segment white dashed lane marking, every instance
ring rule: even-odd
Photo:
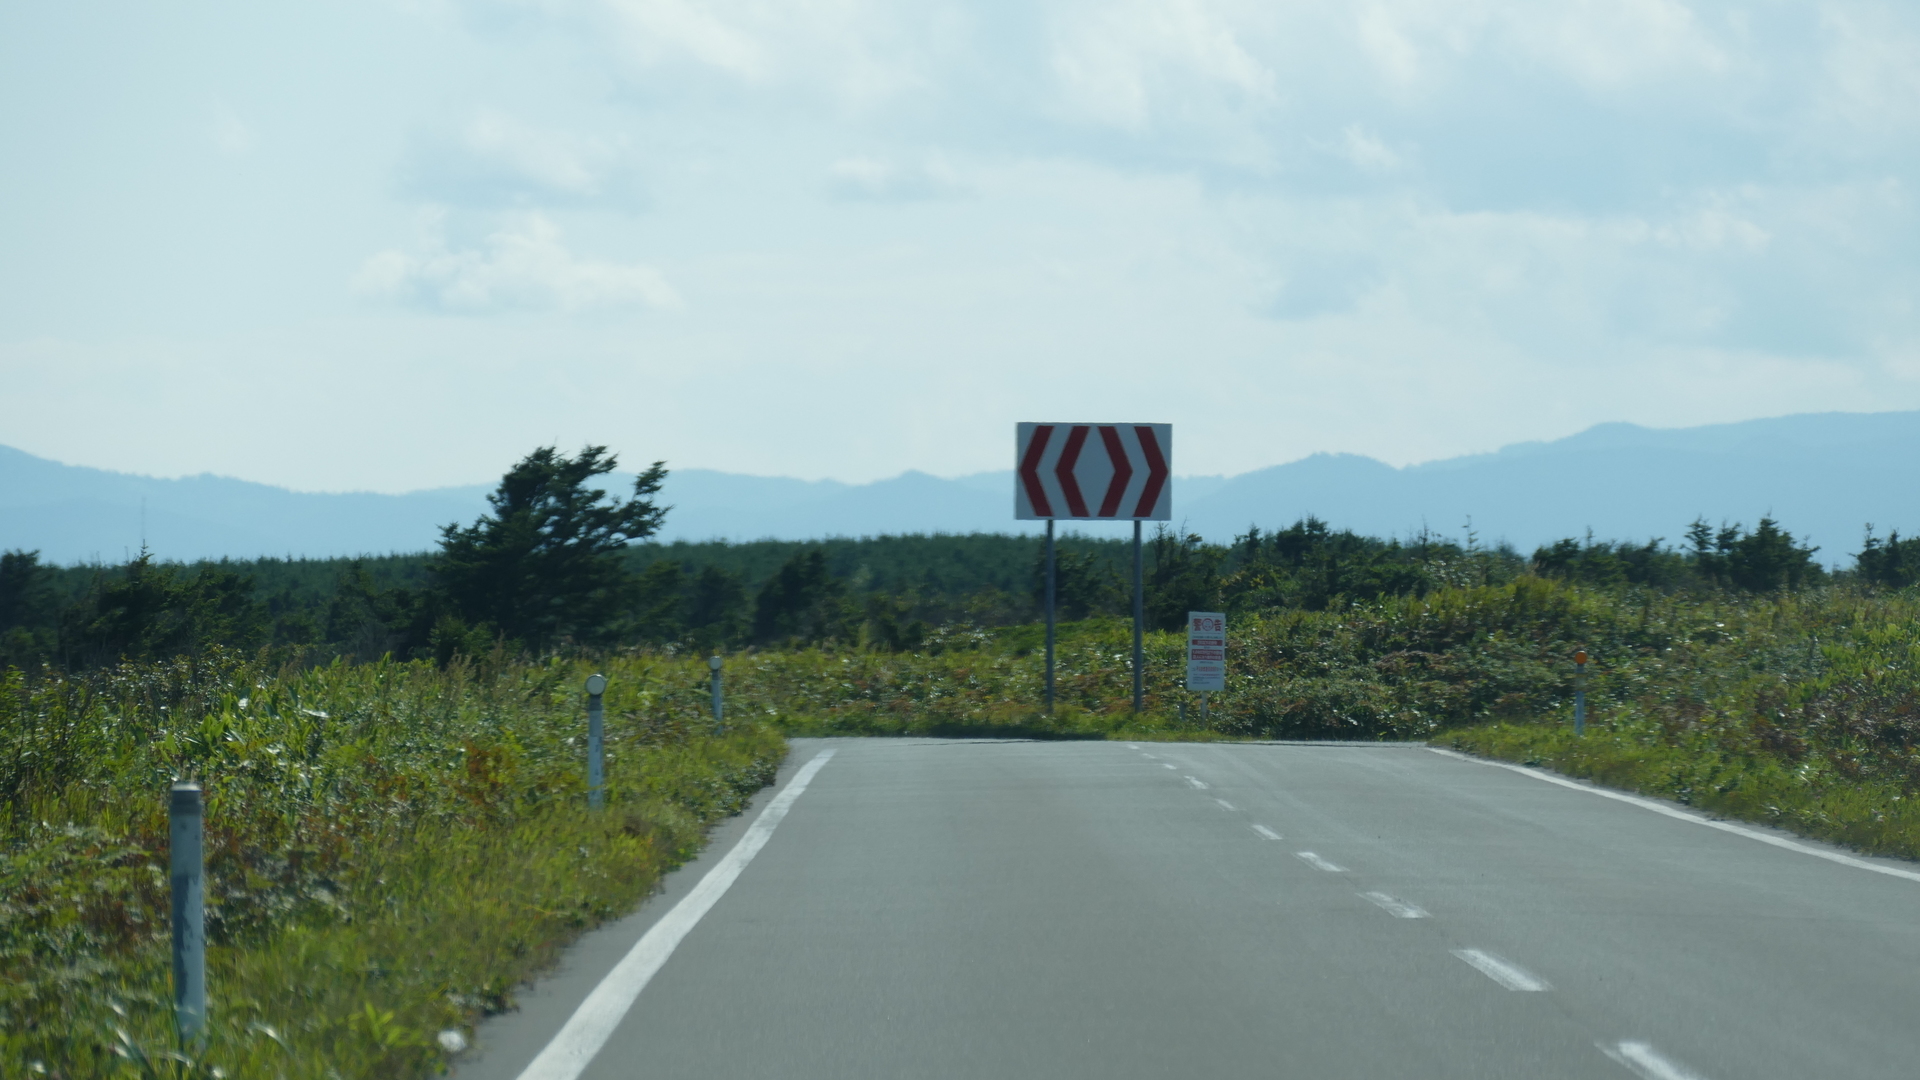
[[[1611,1058],[1645,1080],[1705,1080],[1699,1074],[1661,1055],[1648,1043],[1641,1041],[1622,1041],[1611,1045],[1602,1044],[1601,1049]]]
[[[1381,892],[1366,892],[1358,895],[1398,918],[1409,919],[1427,918],[1430,914],[1420,907]]]
[[[1251,825],[1252,830],[1268,840],[1279,840],[1283,839],[1282,835],[1263,825],[1257,824]]]
[[[1339,866],[1311,851],[1296,852],[1296,856],[1315,868],[1326,872],[1339,873],[1345,872],[1345,868]]]
[[[1480,949],[1452,950],[1454,955],[1508,990],[1517,991],[1539,992],[1551,989],[1550,984],[1508,961]]]

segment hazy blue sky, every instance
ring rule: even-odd
[[[1104,419],[1174,422],[1179,473],[1244,471],[1322,450],[1357,451],[1399,464],[1566,434],[1605,419],[1673,426],[1811,410],[1920,408],[1920,4],[1642,0],[1057,0],[873,4],[859,0],[335,0],[313,4],[0,1],[0,443],[64,461],[166,475],[211,471],[303,488],[396,490],[486,480],[537,442],[607,442],[629,460],[858,481],[916,468],[948,475],[1009,466],[1014,421]]]

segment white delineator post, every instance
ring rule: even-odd
[[[588,802],[591,809],[602,809],[605,799],[604,760],[604,721],[603,694],[607,684],[606,676],[596,673],[588,677],[585,686],[588,696]]]
[[[711,706],[716,729],[724,729],[724,713],[722,679],[723,659],[716,654],[709,659]]]
[[[174,783],[170,792],[170,867],[173,982],[177,1030],[183,1043],[194,1040],[204,1028],[206,1017],[203,816],[202,788],[195,782]]]
[[[1186,684],[1188,691],[1200,693],[1202,722],[1208,720],[1208,691],[1225,691],[1225,613],[1189,611],[1187,618],[1187,663]]]

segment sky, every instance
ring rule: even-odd
[[[211,472],[308,490],[398,491],[488,481],[536,445],[607,444],[627,462],[859,482],[915,469],[948,476],[1011,467],[1016,421],[1172,422],[1178,474],[1235,474],[1323,451],[1361,453],[1398,465],[1563,436],[1607,420],[1676,427],[1804,411],[1920,409],[1920,4],[1645,0],[925,0],[336,0],[315,4],[0,1],[0,443],[69,463],[166,476]]]

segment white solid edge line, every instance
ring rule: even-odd
[[[1233,804],[1223,799],[1217,798],[1213,800],[1225,810],[1230,811],[1236,810]]]
[[[1283,839],[1282,835],[1263,825],[1258,824],[1254,824],[1250,826],[1256,833],[1269,840],[1279,840]]]
[[[1404,919],[1416,919],[1429,917],[1429,913],[1418,906],[1381,892],[1366,892],[1359,895],[1396,917]]]
[[[1549,783],[1626,803],[1676,819],[1705,826],[1844,865],[1920,883],[1920,872],[1882,865],[1844,854],[1825,850],[1742,826],[1675,809],[1653,800],[1576,782],[1527,767],[1485,759],[1442,748],[1427,747],[1432,752],[1461,760],[1503,769]]]
[[[1700,1075],[1666,1058],[1653,1049],[1650,1044],[1640,1041],[1622,1041],[1615,1044],[1602,1044],[1601,1048],[1608,1057],[1626,1067],[1645,1080],[1704,1080]]]
[[[1452,949],[1452,954],[1505,988],[1512,991],[1535,992],[1551,990],[1550,984],[1505,960],[1479,949]]]
[[[689,932],[734,883],[835,750],[827,748],[803,766],[784,789],[765,808],[735,845],[684,898],[655,923],[581,1003],[566,1023],[517,1080],[575,1080],[605,1044],[635,1000]]]
[[[1326,872],[1339,873],[1345,872],[1345,868],[1338,866],[1314,852],[1308,851],[1295,852],[1297,857],[1318,869]]]

